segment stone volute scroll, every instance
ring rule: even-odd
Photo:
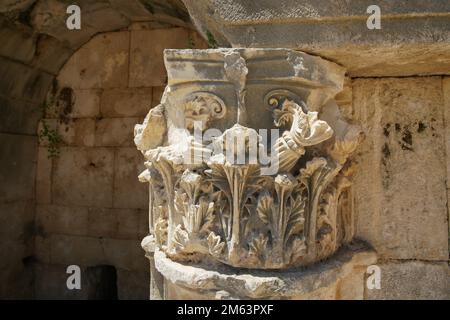
[[[294,298],[295,290],[287,287],[282,274],[274,286],[274,293],[246,292],[220,284],[217,278],[238,270],[247,270],[263,284],[270,279],[259,273],[272,270],[298,272],[300,267],[312,267],[327,258],[332,259],[340,247],[350,243],[354,234],[354,214],[352,204],[352,155],[362,138],[360,127],[342,116],[333,98],[343,87],[345,70],[338,65],[304,53],[285,49],[210,49],[206,50],[165,50],[165,62],[168,74],[168,83],[160,104],[149,112],[143,123],[135,126],[135,143],[144,156],[146,169],[138,179],[149,184],[149,223],[150,235],[143,240],[142,245],[151,261],[152,275],[160,276],[165,285],[155,285],[152,290],[164,290],[158,298],[177,298],[176,284],[201,296],[200,292],[209,291],[207,297],[218,298],[217,292],[225,292],[232,297],[273,298],[277,297]],[[186,278],[189,272],[209,278],[209,286]],[[212,270],[225,270],[223,275],[211,274]]]

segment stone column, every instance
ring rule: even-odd
[[[150,185],[150,235],[142,242],[152,265],[152,297],[170,299],[224,299],[255,298],[272,299],[339,298],[340,287],[359,280],[358,289],[351,298],[361,298],[364,267],[375,262],[377,256],[362,244],[352,242],[354,226],[351,184],[353,169],[351,157],[362,137],[358,124],[349,123],[341,113],[333,97],[343,89],[345,70],[338,65],[301,52],[283,49],[219,49],[215,50],[165,50],[165,62],[168,74],[168,83],[160,105],[150,111],[143,123],[135,126],[135,143],[145,157],[147,168],[139,178]]]

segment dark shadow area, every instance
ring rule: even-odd
[[[88,300],[118,300],[117,278],[117,274],[115,266],[105,265],[100,265],[102,266],[88,267],[86,270],[86,274],[88,285]]]

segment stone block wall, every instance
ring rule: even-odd
[[[208,47],[194,31],[182,28],[146,29],[146,24],[134,24],[124,31],[104,33],[95,37],[83,46],[68,60],[57,77],[47,98],[46,115],[40,122],[38,130],[39,140],[36,182],[36,224],[35,255],[37,260],[35,298],[92,298],[90,287],[99,283],[91,277],[83,277],[92,268],[98,266],[112,266],[116,269],[117,298],[122,299],[147,299],[149,287],[148,263],[140,246],[140,242],[148,233],[148,186],[138,182],[137,175],[143,171],[143,158],[134,145],[133,138],[134,125],[141,122],[151,107],[159,103],[166,81],[166,74],[163,62],[163,49],[168,48]],[[82,290],[67,291],[65,269],[72,264],[80,265],[82,272]],[[44,127],[57,135],[61,141],[53,144],[48,135],[42,134]],[[57,155],[51,158],[51,148],[55,148]]]
[[[37,125],[42,116],[43,102],[61,68],[72,55],[77,50],[98,33],[121,30],[167,28],[177,26],[192,29],[189,19],[182,2],[163,2],[131,0],[124,1],[120,0],[77,1],[82,11],[82,30],[67,30],[66,23],[68,2],[60,0],[30,0],[10,1],[0,1],[0,145],[0,298],[34,298],[34,237],[36,233],[34,221],[36,204],[35,196],[45,190],[45,183],[36,188],[36,168],[38,153]],[[83,110],[93,110],[97,96],[86,91],[78,93],[76,114],[86,116]],[[96,77],[94,68],[90,65],[89,70],[94,70],[94,74],[87,75],[93,80],[108,77],[108,73]],[[119,61],[112,61],[114,70],[121,62],[122,57],[117,57]],[[86,122],[81,122],[75,127],[79,131]],[[121,70],[127,72],[128,68],[125,64]],[[44,153],[40,151],[38,156],[42,159]],[[45,166],[44,161],[39,161],[41,166]],[[74,135],[71,130],[67,135]]]
[[[448,265],[449,215],[449,147],[450,136],[449,131],[450,89],[448,77],[428,77],[380,78],[353,79],[353,117],[362,124],[366,137],[357,154],[356,161],[359,167],[355,179],[355,211],[357,215],[357,236],[371,244],[377,250],[381,274],[381,290],[365,290],[365,298],[374,299],[448,299],[450,295],[450,270]]]
[[[450,128],[449,31],[449,2],[397,1],[376,1],[381,11],[381,30],[369,30],[365,22],[367,8],[374,3],[367,1],[264,1],[258,4],[240,0],[227,1],[185,0],[184,2],[198,29],[205,34],[210,32],[221,46],[246,47],[285,47],[307,52],[329,59],[344,66],[351,80],[353,109],[349,113],[348,102],[349,92],[340,95],[338,102],[345,114],[362,125],[366,138],[357,150],[356,161],[359,167],[354,180],[354,208],[357,220],[357,237],[365,240],[377,250],[381,272],[381,290],[367,290],[364,285],[364,299],[414,299],[450,299],[449,243]]]
[[[196,33],[182,27],[187,20],[154,5],[150,13],[138,0],[83,1],[84,20],[88,25],[79,32],[68,31],[64,24],[66,3],[58,0],[5,1],[0,6],[0,153],[0,298],[95,298],[93,288],[106,279],[115,283],[118,298],[148,298],[148,264],[139,245],[140,240],[147,232],[147,189],[136,179],[143,159],[132,144],[132,125],[142,120],[149,107],[157,105],[167,78],[162,63],[162,48],[207,47]],[[272,32],[259,32],[259,27],[245,32],[237,31],[233,35],[250,39],[252,43],[240,42],[243,46],[261,46],[254,33],[279,41],[285,41],[285,45],[312,52],[344,64],[352,77],[345,92],[338,97],[340,107],[345,106],[345,114],[362,123],[366,137],[356,157],[359,168],[355,177],[355,209],[357,213],[357,236],[373,245],[378,252],[382,276],[382,290],[367,290],[361,277],[342,279],[336,294],[323,293],[320,297],[345,298],[354,290],[360,298],[448,298],[450,294],[448,251],[450,187],[450,77],[439,75],[448,74],[448,25],[442,17],[427,17],[410,17],[425,22],[436,19],[424,34],[423,28],[393,28],[401,34],[417,31],[416,41],[398,47],[389,42],[383,49],[370,40],[366,48],[348,46],[347,33],[335,28],[345,39],[336,46],[328,47],[329,37],[314,37],[314,41],[324,42],[325,46],[312,46],[306,41],[298,41],[299,36],[307,37],[315,33],[293,33],[297,40],[276,36],[279,29],[268,26]],[[77,263],[82,269],[82,291],[66,290],[66,266]],[[38,137],[44,123],[63,140],[57,144],[58,157],[49,158],[49,142]],[[313,27],[328,30],[327,26],[313,22]],[[384,39],[380,33],[372,32],[376,39]],[[235,11],[215,10],[223,15]],[[414,76],[419,74],[438,75],[426,77]],[[38,126],[44,108],[46,115]]]
[[[0,39],[2,43],[0,51],[0,206],[0,297],[30,298],[33,294],[32,290],[33,278],[33,235],[34,223],[36,158],[38,142],[35,134],[38,120],[41,116],[40,106],[52,81],[53,75],[45,69],[44,64],[38,62],[35,57],[35,48],[37,40],[8,26],[0,17]]]

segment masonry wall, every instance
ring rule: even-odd
[[[32,37],[31,33],[19,31],[8,25],[0,18],[0,73],[1,77],[0,82],[0,240],[0,298],[31,298],[33,294],[33,242],[34,226],[36,159],[38,140],[35,134],[38,120],[42,115],[40,107],[51,84],[55,71],[58,67],[58,59],[54,59],[51,66],[44,52],[39,58],[35,55],[37,39]],[[48,39],[42,39],[41,44],[48,43]],[[54,48],[62,56],[64,52]]]
[[[450,295],[450,271],[448,263],[449,253],[448,243],[449,237],[449,207],[450,148],[450,78],[437,76],[431,77],[377,78],[353,79],[353,118],[362,124],[366,137],[359,149],[355,160],[358,166],[354,184],[355,196],[355,211],[357,215],[357,236],[371,244],[377,251],[381,273],[381,290],[365,290],[365,299],[448,299]]]
[[[35,277],[35,298],[92,298],[92,288],[99,285],[100,267],[95,278],[95,267],[112,266],[116,269],[118,299],[147,299],[149,287],[148,262],[139,244],[148,231],[148,186],[138,182],[137,176],[144,170],[142,156],[133,144],[133,126],[141,122],[151,107],[159,103],[166,81],[166,74],[163,62],[163,48],[207,48],[204,42],[195,32],[182,28],[148,29],[145,23],[133,24],[127,31],[104,33],[93,38],[73,55],[60,72],[49,93],[45,107],[45,119],[41,120],[38,130],[39,140],[36,183],[36,224],[35,255],[38,260]],[[66,287],[66,267],[73,264],[78,265],[82,268],[82,290],[69,291]]]
[[[162,48],[206,47],[195,33],[182,28],[162,29],[169,24],[184,22],[159,13],[152,14],[136,1],[99,1],[83,3],[83,23],[88,23],[78,32],[68,31],[64,23],[66,6],[52,0],[6,2],[0,4],[0,75],[0,262],[0,298],[95,298],[94,287],[114,278],[117,288],[105,286],[105,291],[117,290],[118,298],[148,298],[148,264],[139,245],[140,240],[147,232],[147,194],[145,185],[139,184],[136,178],[141,169],[142,158],[132,144],[132,126],[141,120],[149,108],[157,104],[165,83],[165,73],[162,63]],[[356,157],[359,168],[355,177],[355,209],[357,213],[357,236],[371,243],[379,253],[382,272],[382,291],[367,291],[363,279],[348,280],[339,296],[356,289],[362,298],[448,298],[450,294],[448,255],[450,172],[450,78],[441,76],[417,77],[410,75],[449,73],[445,66],[447,42],[434,43],[436,39],[445,38],[445,23],[438,24],[428,33],[421,32],[422,28],[398,29],[407,31],[416,30],[428,40],[414,50],[407,46],[388,55],[374,54],[370,45],[366,55],[355,49],[348,55],[348,41],[315,53],[349,65],[353,77],[377,76],[379,78],[355,78],[349,83],[352,88],[340,97],[355,120],[360,121],[367,136]],[[66,268],[70,263],[82,266],[82,291],[66,290]],[[52,149],[45,137],[37,138],[45,123],[50,132],[55,129],[62,140]],[[305,50],[303,41],[291,41],[289,45]],[[251,38],[253,33],[239,32],[234,34]],[[60,155],[48,159],[50,149]],[[37,126],[45,108],[46,119]],[[89,41],[95,34],[112,30],[124,31],[102,33]],[[374,71],[363,63],[375,65]],[[408,77],[382,78],[387,75]],[[158,15],[166,22],[156,22]],[[347,35],[333,25],[333,30]],[[356,64],[353,54],[360,56]],[[290,38],[278,37],[281,42]],[[47,103],[42,104],[48,92]],[[70,61],[60,70],[70,56]]]

